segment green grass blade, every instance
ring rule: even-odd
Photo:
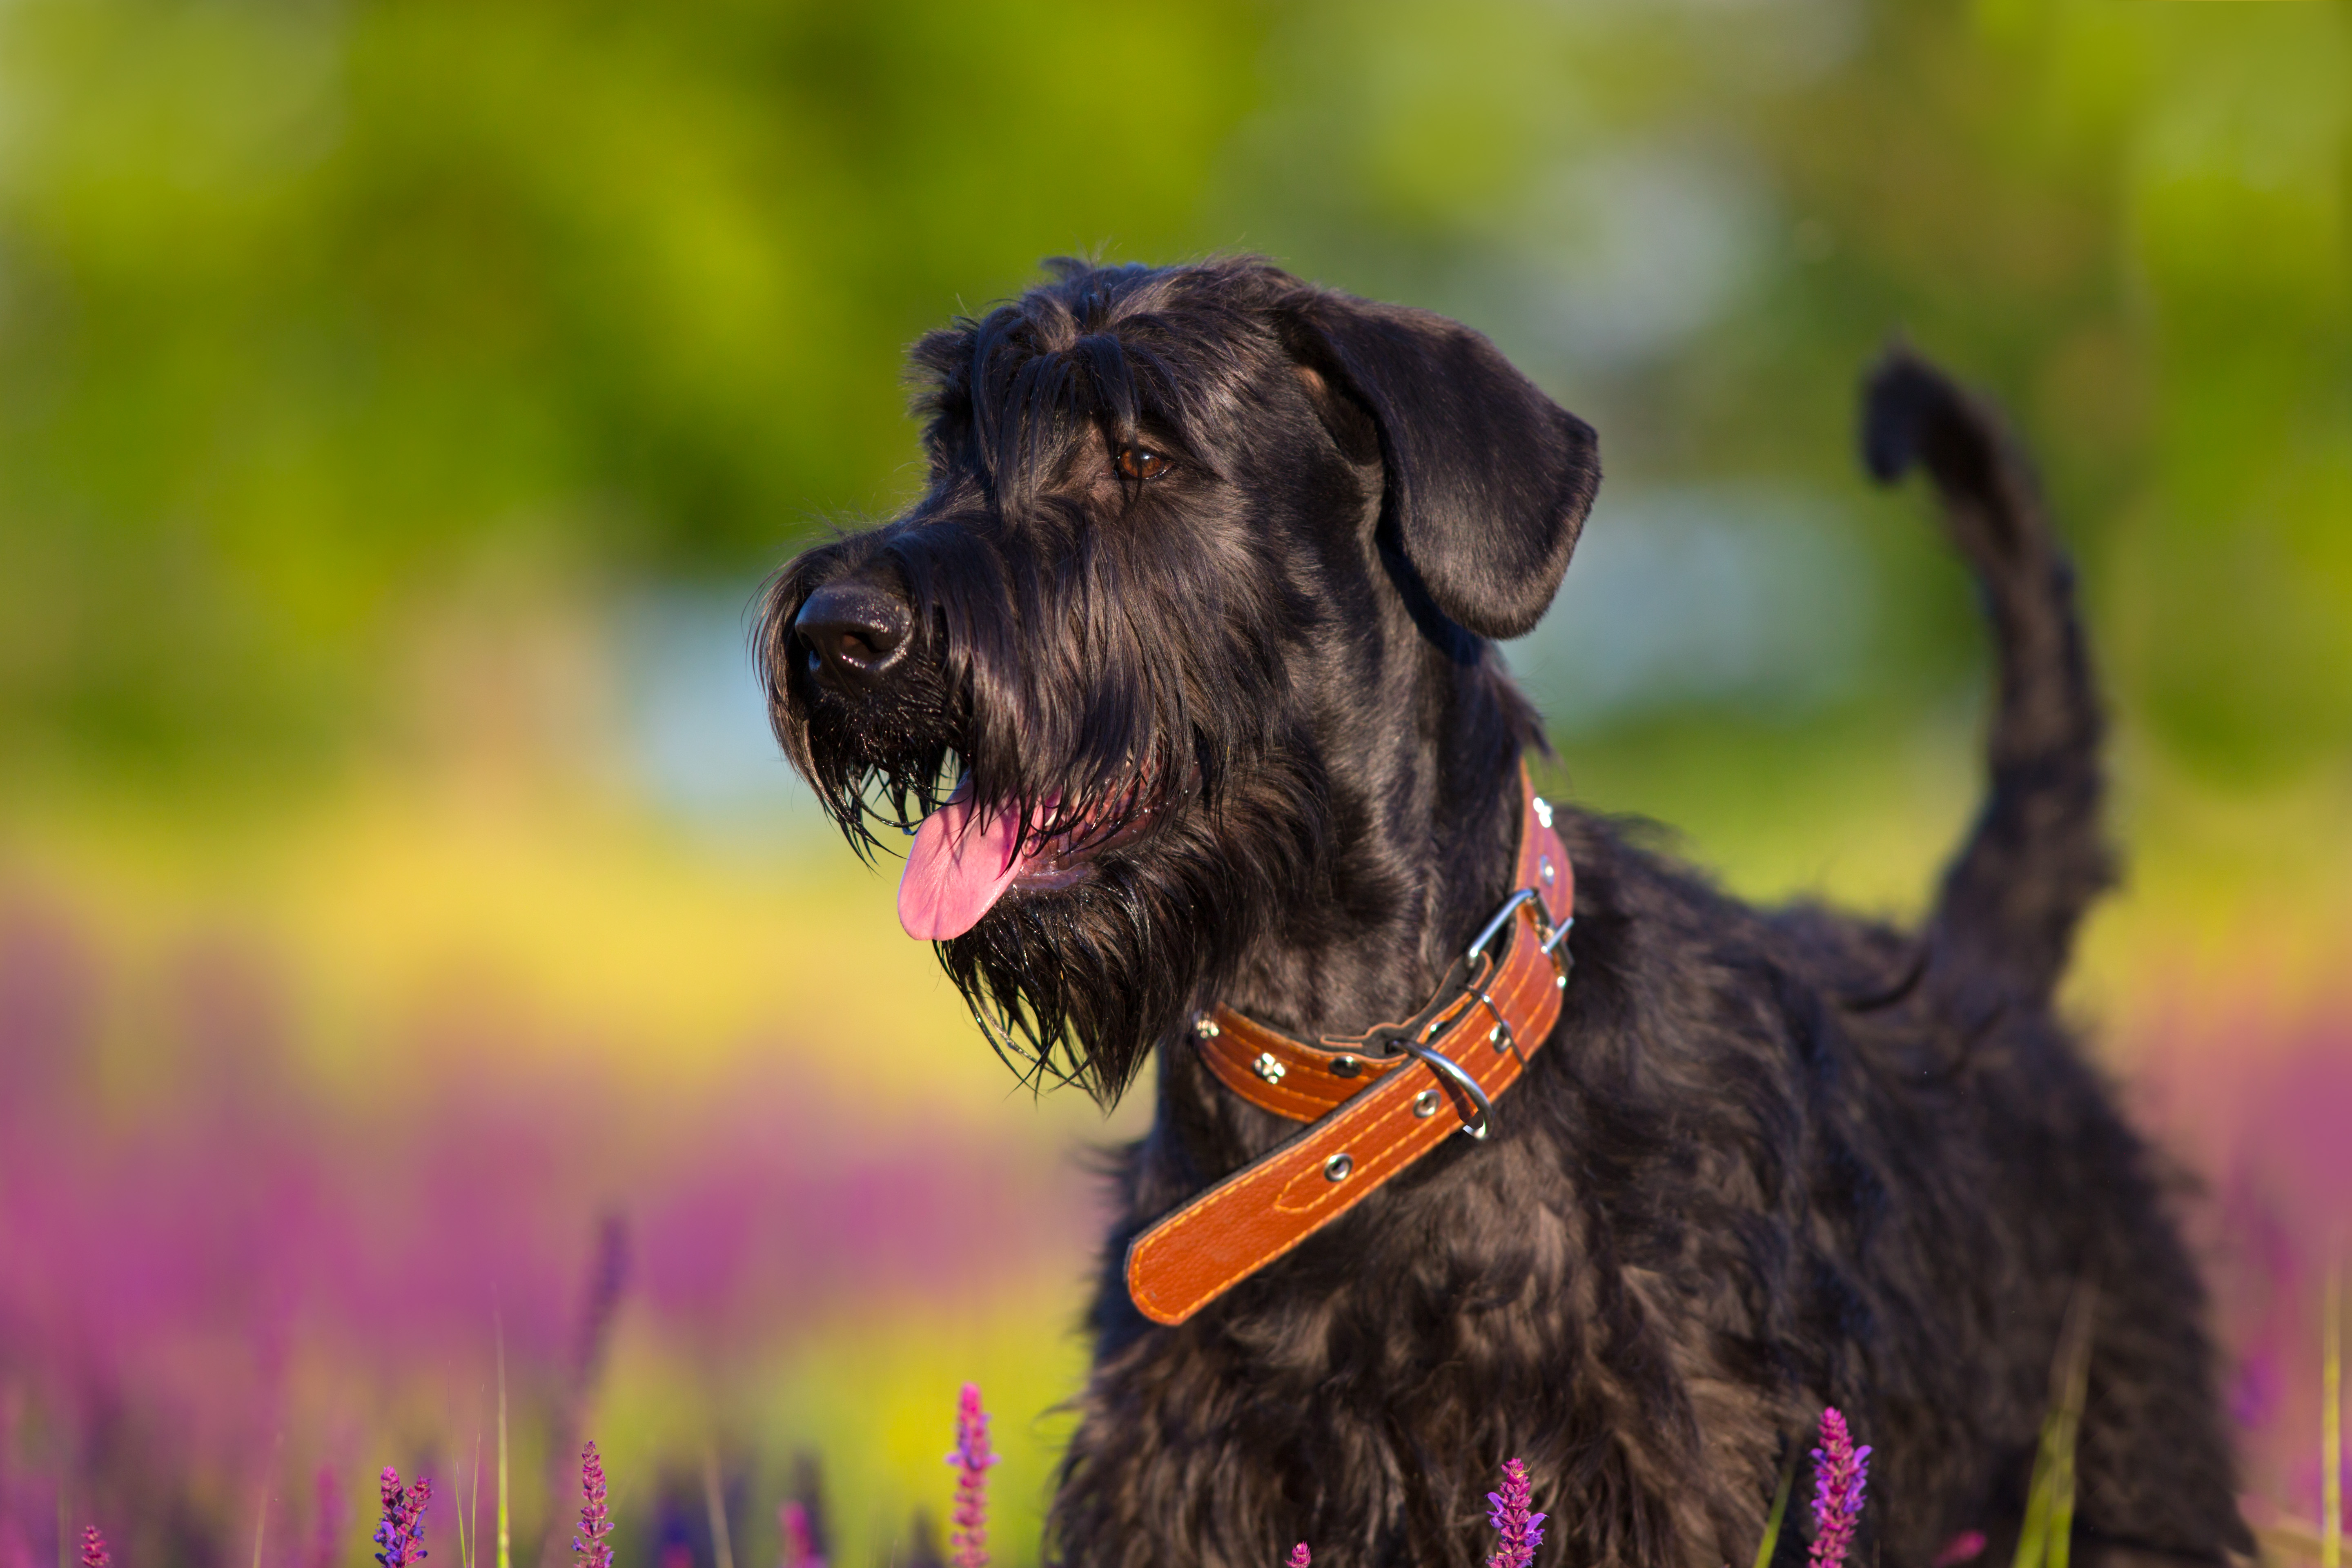
[[[2062,1324],[2059,1347],[2052,1371],[2051,1402],[2042,1422],[2026,1510],[2013,1563],[2014,1568],[2068,1568],[2075,1497],[2076,1447],[2086,1394],[2096,1292],[2085,1280],[2077,1285]]]
[[[2045,1568],[2067,1568],[2071,1549],[2071,1533],[2074,1498],[2074,1471],[2071,1441],[2053,1469],[2051,1504],[2044,1561]]]
[[[270,1500],[270,1483],[276,1473],[278,1461],[283,1447],[284,1436],[280,1431],[273,1445],[268,1470],[265,1474],[258,1504],[252,1557],[252,1568],[262,1568],[264,1547]]]
[[[508,1399],[502,1321],[493,1315],[496,1328],[498,1394],[497,1414],[498,1460],[496,1550],[496,1568],[510,1568]]]
[[[456,1525],[459,1546],[461,1568],[474,1568],[474,1543],[470,1531],[478,1504],[481,1439],[478,1427],[477,1444],[473,1458],[471,1479],[471,1500],[457,1511]]]
[[[703,1474],[706,1505],[709,1515],[718,1568],[734,1568],[734,1564],[719,1468],[715,1447],[705,1447]]]
[[[2326,1273],[2323,1297],[2322,1506],[2321,1532],[2321,1568],[2341,1568],[2343,1527],[2341,1487],[2342,1456],[2342,1369],[2340,1266],[2332,1261]]]
[[[1801,1444],[1792,1447],[1782,1471],[1755,1559],[1754,1568],[1768,1568],[1775,1551],[1783,1522],[1802,1447]]]
[[[2029,1491],[2029,1499],[2013,1562],[2013,1568],[2044,1568],[2053,1489],[2051,1473],[2056,1444],[2053,1413],[2044,1417]]]
[[[2075,1309],[2070,1315],[2078,1321],[2070,1326],[2068,1352],[2063,1395],[2058,1411],[2058,1440],[2053,1457],[2052,1497],[2044,1568],[2068,1568],[2075,1498],[2077,1448],[2082,1414],[2086,1398],[2091,1343],[2090,1319],[2096,1299],[2087,1285],[2079,1291]]]

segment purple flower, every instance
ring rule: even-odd
[[[85,1527],[81,1541],[79,1556],[83,1568],[111,1568],[111,1557],[104,1537],[95,1525]]]
[[[806,1503],[794,1500],[786,1501],[779,1507],[779,1523],[782,1543],[782,1568],[826,1568],[815,1547],[814,1527]]]
[[[1815,1531],[1810,1559],[1812,1568],[1840,1568],[1851,1546],[1856,1521],[1864,1505],[1869,1447],[1854,1446],[1843,1414],[1832,1406],[1823,1410],[1820,1425],[1821,1447],[1811,1451],[1815,1466],[1816,1494],[1811,1506]]]
[[[1969,1530],[1957,1534],[1939,1550],[1930,1568],[1953,1568],[1973,1561],[1983,1553],[1987,1544],[1987,1538],[1982,1531]]]
[[[952,1561],[956,1568],[983,1568],[989,1561],[985,1547],[987,1468],[999,1461],[989,1447],[988,1423],[977,1384],[967,1383],[961,1388],[957,1422],[957,1447],[946,1460],[960,1470],[953,1512]]]
[[[428,1555],[423,1544],[422,1517],[431,1499],[430,1482],[420,1475],[408,1488],[402,1488],[396,1470],[388,1465],[380,1477],[383,1519],[373,1538],[379,1549],[374,1555],[382,1568],[405,1568]]]
[[[1514,1458],[1504,1464],[1502,1490],[1488,1494],[1490,1522],[1498,1534],[1497,1550],[1488,1561],[1488,1568],[1530,1568],[1542,1538],[1540,1526],[1546,1515],[1528,1511],[1532,1500],[1531,1483],[1523,1461]]]
[[[1288,1558],[1286,1568],[1309,1568],[1310,1554],[1307,1543],[1301,1542],[1295,1545]]]
[[[574,1537],[573,1549],[580,1558],[581,1568],[613,1568],[612,1536],[614,1529],[606,1505],[607,1489],[604,1468],[593,1441],[583,1446],[581,1463],[583,1505],[580,1511],[580,1534]]]

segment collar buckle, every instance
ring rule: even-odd
[[[1402,1050],[1438,1074],[1463,1121],[1463,1131],[1475,1140],[1485,1141],[1494,1125],[1494,1106],[1486,1090],[1463,1068],[1432,1044],[1424,1044],[1403,1038],[1397,1042]],[[1475,1107],[1475,1121],[1459,1101],[1465,1096]]]

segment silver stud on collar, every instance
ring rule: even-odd
[[[1260,1054],[1252,1065],[1257,1075],[1268,1084],[1278,1084],[1286,1075],[1287,1070],[1285,1065],[1270,1052]]]
[[[1344,1152],[1333,1155],[1328,1159],[1322,1172],[1329,1182],[1337,1183],[1344,1180],[1352,1173],[1353,1163],[1351,1156]]]
[[[1412,1113],[1416,1119],[1426,1119],[1433,1114],[1438,1108],[1439,1097],[1436,1090],[1429,1089],[1419,1092],[1412,1103]]]
[[[1222,1033],[1219,1026],[1205,1014],[1196,1018],[1194,1025],[1194,1031],[1199,1038],[1205,1040],[1217,1037]]]
[[[1548,829],[1553,826],[1553,809],[1549,803],[1540,796],[1533,796],[1531,802],[1532,811],[1541,826]]]

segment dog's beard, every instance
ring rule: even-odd
[[[1308,880],[1322,842],[1321,815],[1302,770],[1263,765],[1172,804],[1147,834],[1093,860],[1091,877],[1066,890],[1006,899],[965,934],[935,945],[942,963],[1000,1054],[1027,1079],[1076,1083],[1107,1108],[1117,1102],[1153,1048],[1182,1032],[1276,911],[1292,905]]]
[[[1232,972],[1235,961],[1307,884],[1325,839],[1319,796],[1304,767],[1261,757],[1244,771],[1190,774],[1175,788],[1129,784],[1117,802],[1149,822],[1132,835],[1119,830],[1134,817],[1107,815],[1084,826],[1073,813],[1037,807],[1024,818],[1078,837],[1086,870],[1067,887],[1011,889],[964,932],[932,946],[999,1058],[1033,1087],[1076,1084],[1108,1110],[1129,1088],[1153,1047],[1179,1035]],[[816,775],[842,782],[820,796],[853,844],[885,847],[944,801],[961,763],[953,746],[917,747],[918,763],[903,772],[832,753],[820,742],[810,747]],[[1031,831],[1032,849],[1052,842]],[[1085,849],[1087,835],[1108,842]]]
[[[934,944],[944,970],[968,1003],[991,1045],[1024,1081],[1076,1083],[1107,1108],[1117,1102],[1153,1045],[1181,1018],[1190,1001],[1189,977],[1202,966],[1191,930],[1157,920],[1137,865],[1096,863],[1087,884],[1058,892],[1003,900],[965,934]]]

